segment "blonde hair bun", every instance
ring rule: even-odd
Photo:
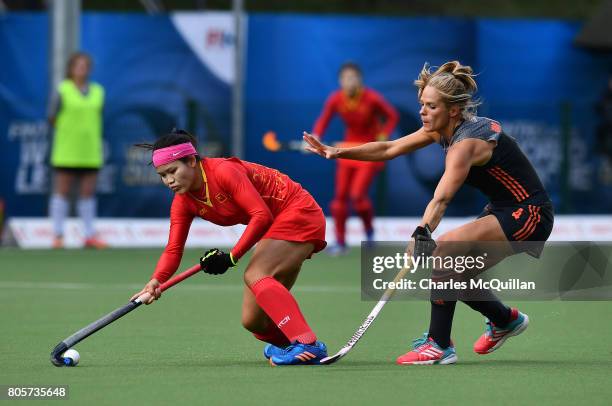
[[[470,66],[463,65],[457,60],[446,62],[432,73],[430,64],[425,63],[417,79],[414,83],[418,90],[418,97],[420,98],[423,91],[426,86],[434,87],[441,94],[442,98],[447,105],[458,105],[461,109],[463,117],[467,119],[476,113],[476,107],[481,103],[473,98],[478,88],[473,70]]]

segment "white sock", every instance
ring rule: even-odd
[[[84,230],[84,235],[86,239],[95,236],[95,231],[93,225],[96,215],[97,203],[95,197],[89,198],[82,198],[78,200],[77,205],[77,211],[79,215],[83,222]]]
[[[69,205],[68,199],[61,195],[57,194],[53,194],[50,200],[49,210],[53,225],[53,229],[55,236],[63,236],[64,227],[64,223],[67,216],[68,215]]]

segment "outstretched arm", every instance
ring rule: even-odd
[[[385,141],[371,142],[350,148],[342,148],[332,147],[321,143],[317,138],[304,131],[303,139],[308,143],[307,150],[328,159],[335,159],[339,158],[366,161],[383,161],[390,160],[400,155],[409,153],[431,144],[439,139],[438,133],[429,132],[421,128],[415,132],[393,141]]]

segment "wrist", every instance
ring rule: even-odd
[[[422,238],[431,239],[431,235],[432,233],[430,228],[428,224],[426,222],[422,225],[417,226],[412,235],[412,238],[416,238],[417,239]]]

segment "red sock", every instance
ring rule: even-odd
[[[291,342],[297,341],[306,344],[312,343],[316,341],[316,336],[308,325],[303,316],[296,301],[289,291],[280,283],[271,277],[264,277],[249,287],[255,296],[257,303],[273,321],[286,337]]]
[[[368,234],[372,232],[373,230],[373,222],[374,212],[372,208],[369,208],[371,209],[361,211],[357,211],[358,216],[360,217],[363,223],[365,232]]]
[[[339,245],[345,245],[346,223],[348,216],[348,207],[346,203],[338,200],[334,200],[330,205],[330,209],[332,216],[334,220],[336,239],[336,243]]]
[[[365,198],[356,199],[354,203],[354,207],[356,212],[361,219],[364,225],[365,232],[370,233],[373,229],[373,222],[374,212],[372,204],[369,199],[370,198],[365,197]]]
[[[278,347],[285,347],[290,344],[290,342],[280,329],[273,324],[269,324],[271,325],[264,331],[260,333],[253,333],[253,336],[259,340],[272,344]]]

